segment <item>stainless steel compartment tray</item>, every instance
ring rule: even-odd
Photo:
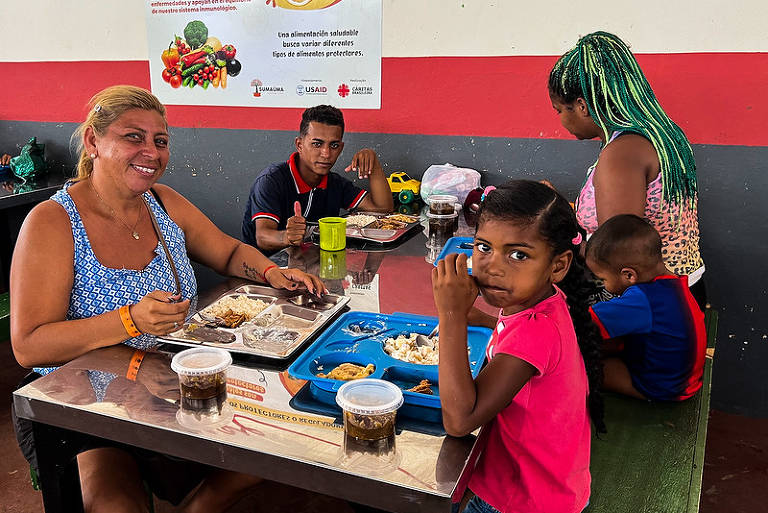
[[[321,330],[349,301],[348,297],[329,294],[323,297],[324,302],[318,303],[304,291],[291,291],[260,285],[251,284],[240,286],[226,292],[188,317],[184,327],[168,335],[157,338],[167,343],[190,346],[200,345],[223,348],[231,352],[280,360],[288,359],[311,338]],[[215,316],[211,315],[211,307],[239,300],[240,295],[252,300],[260,300],[268,305],[260,312],[233,329],[214,325]]]
[[[347,226],[346,235],[348,238],[384,244],[393,242],[397,240],[420,224],[418,216],[406,216],[417,219],[414,222],[406,223],[404,227],[399,229],[382,229],[353,226]],[[368,215],[372,216],[379,220],[392,216],[404,215],[402,214],[387,214],[372,212],[357,212],[349,215]],[[319,235],[319,228],[314,226],[313,231]],[[350,217],[348,215],[343,217]]]

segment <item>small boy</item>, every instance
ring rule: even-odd
[[[686,277],[670,274],[663,263],[660,238],[655,229],[642,218],[629,214],[615,216],[602,224],[589,240],[586,247],[586,263],[597,277],[603,280],[607,291],[618,296],[610,300],[596,303],[590,310],[594,321],[605,339],[621,338],[624,347],[618,356],[604,359],[604,388],[638,398],[663,401],[679,401],[691,397],[701,387],[706,347],[706,337],[703,314],[689,290]]]

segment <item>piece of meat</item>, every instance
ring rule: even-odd
[[[419,384],[407,390],[407,391],[424,394],[429,395],[433,395],[433,391],[431,389],[431,384],[429,380],[423,379],[425,380],[421,380]]]

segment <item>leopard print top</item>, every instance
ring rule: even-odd
[[[662,255],[667,268],[677,275],[688,275],[704,265],[699,250],[699,232],[697,214],[697,198],[688,203],[682,204],[665,201],[663,197],[663,183],[662,176],[660,173],[657,178],[647,185],[647,189],[644,216],[659,232],[662,242]],[[593,176],[597,162],[588,169],[586,180],[580,192],[576,205],[576,217],[581,226],[589,235],[598,229]],[[606,146],[622,133],[618,131],[613,133]]]

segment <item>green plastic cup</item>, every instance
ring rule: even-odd
[[[337,251],[345,249],[346,245],[346,219],[338,217],[324,217],[319,220],[319,244],[321,249],[327,251]]]

